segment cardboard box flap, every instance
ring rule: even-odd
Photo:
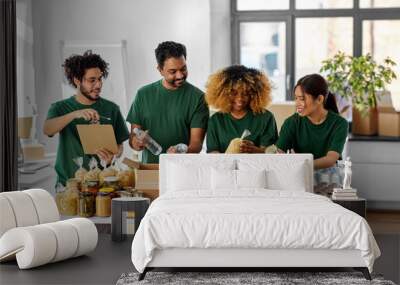
[[[159,170],[159,164],[143,164],[139,162],[135,161],[125,157],[122,162],[123,163],[128,166],[134,169],[147,170]]]
[[[381,113],[400,113],[400,112],[398,112],[393,108],[395,107],[387,106],[379,106],[378,108],[378,112]]]
[[[140,169],[140,164],[142,164],[138,162],[127,158],[125,157],[122,162],[123,163],[131,168],[136,169]]]

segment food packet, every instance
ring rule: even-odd
[[[83,157],[76,157],[78,158],[74,158],[73,160],[78,167],[79,167],[77,171],[76,171],[74,176],[81,184],[84,180],[84,178],[87,172],[88,172],[83,166]]]
[[[101,161],[100,163],[103,169],[99,174],[99,179],[100,185],[103,185],[105,176],[106,177],[115,176],[117,175],[117,171],[116,170],[112,165],[112,163],[108,168],[106,161],[102,160]]]
[[[232,154],[240,153],[240,145],[246,136],[247,137],[251,135],[251,132],[247,129],[246,128],[243,132],[241,137],[232,139],[225,152],[225,153]]]
[[[92,157],[90,161],[89,162],[89,170],[86,174],[84,178],[85,181],[94,181],[99,180],[99,175],[101,171],[98,167],[98,163],[95,157]]]
[[[117,176],[120,182],[120,184],[122,188],[127,187],[134,187],[135,185],[135,173],[133,169],[123,165],[121,161],[122,160],[116,160],[115,167],[117,170]]]
[[[273,144],[269,146],[265,149],[265,153],[268,154],[276,154],[278,151],[277,147]]]

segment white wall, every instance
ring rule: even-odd
[[[41,130],[44,121],[50,104],[62,98],[61,82],[62,78],[60,41],[91,41],[118,42],[122,40],[127,40],[128,75],[127,80],[127,92],[130,104],[136,91],[139,87],[159,79],[154,56],[154,50],[158,43],[167,40],[172,40],[184,43],[188,51],[189,81],[204,90],[204,86],[211,69],[211,51],[215,44],[211,44],[210,25],[210,1],[198,0],[121,0],[117,1],[105,0],[36,0],[32,2],[34,38],[34,57],[36,92],[39,116],[38,123]],[[40,140],[46,144],[46,153],[55,153],[58,142],[57,138],[48,139],[40,132]],[[224,50],[224,55],[221,60],[226,56]]]

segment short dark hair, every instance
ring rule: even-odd
[[[91,50],[86,50],[83,55],[73,55],[67,58],[64,62],[62,66],[64,70],[64,73],[70,85],[76,88],[77,87],[74,81],[74,77],[81,81],[87,69],[94,68],[98,68],[101,70],[103,78],[106,78],[108,75],[108,63],[103,60],[98,54],[94,54]]]
[[[171,41],[166,41],[161,43],[160,43],[155,50],[155,54],[158,66],[163,67],[165,60],[172,57],[177,58],[184,56],[185,60],[186,58],[186,47],[182,44]]]

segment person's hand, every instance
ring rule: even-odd
[[[168,148],[167,153],[170,154],[177,153],[176,147],[174,146],[172,146]]]
[[[72,112],[75,119],[82,118],[88,121],[97,122],[100,120],[100,117],[97,111],[93,109],[87,108],[89,109],[83,109]]]
[[[252,141],[246,140],[242,140],[242,142],[240,144],[240,153],[253,153],[257,152],[258,148],[256,147]]]
[[[112,160],[114,156],[114,154],[108,150],[104,148],[103,148],[96,150],[96,153],[101,160],[105,161],[107,165],[111,164]]]
[[[145,135],[142,139],[138,138],[132,131],[130,138],[130,143],[133,149],[137,151],[142,151],[144,148],[146,143],[145,139]],[[145,132],[147,133],[148,131],[146,130]]]

